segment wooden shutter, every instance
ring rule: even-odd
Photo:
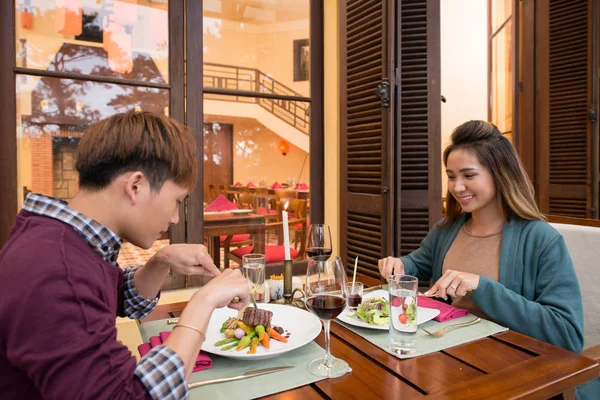
[[[377,261],[390,251],[393,235],[390,210],[391,182],[391,157],[390,144],[393,101],[390,74],[392,64],[391,51],[393,47],[390,35],[392,22],[389,0],[341,0],[341,31],[342,35],[340,64],[341,76],[341,162],[340,191],[341,245],[340,254],[346,266],[352,269],[356,255],[360,257],[358,272],[378,278]],[[383,100],[375,98],[379,84],[383,90],[386,79],[388,83],[388,106],[384,107]]]
[[[572,1],[551,0],[540,3],[537,16],[538,26],[538,49],[536,67],[538,94],[538,116],[539,124],[537,134],[539,144],[538,151],[537,183],[541,212],[574,217],[589,218],[596,217],[597,184],[592,184],[594,160],[597,152],[592,147],[592,130],[597,129],[592,123],[589,112],[593,103],[592,86],[598,84],[593,80],[592,51],[592,0]]]
[[[340,252],[347,266],[352,267],[355,257],[360,255],[359,272],[379,278],[377,260],[385,256],[405,254],[417,248],[431,226],[441,218],[440,69],[439,26],[439,3],[424,0],[396,1],[374,0],[346,0],[342,2],[341,103],[341,247]],[[378,88],[382,89],[388,84],[388,101],[374,97]],[[396,58],[395,51],[399,48],[401,53]]]
[[[400,155],[397,168],[399,184],[396,195],[396,207],[399,220],[397,239],[397,255],[405,255],[419,248],[421,242],[432,226],[442,218],[441,189],[441,128],[440,59],[440,6],[438,1],[416,0],[403,0],[399,2],[400,9],[399,28],[401,53],[398,62],[398,133],[397,150]]]

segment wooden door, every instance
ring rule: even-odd
[[[341,183],[340,187],[341,245],[340,253],[346,265],[351,269],[356,256],[360,256],[358,272],[379,278],[377,261],[384,256],[404,254],[416,248],[427,233],[431,225],[441,217],[441,206],[439,46],[439,3],[422,0],[401,1],[381,0],[341,0],[341,24],[342,41],[340,61],[341,77]]]
[[[221,185],[227,186],[233,184],[233,124],[213,123],[204,123],[203,134],[204,132],[204,160],[203,164],[204,170],[203,174],[204,198],[205,203],[214,200],[208,197],[214,196],[214,191],[209,190],[209,185],[213,185],[217,188]]]
[[[598,97],[598,76],[595,71],[598,67],[597,51],[594,47],[593,24],[597,24],[598,10],[593,11],[593,0],[584,0],[573,2],[558,0],[536,2],[537,47],[536,60],[537,111],[537,153],[536,180],[541,211],[548,214],[585,218],[598,218],[598,127],[596,121]]]

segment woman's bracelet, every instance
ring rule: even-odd
[[[205,333],[200,330],[200,329],[190,325],[180,324],[179,323],[175,325],[173,329],[174,329],[178,327],[182,327],[186,328],[191,329],[199,333],[203,342],[206,340],[206,336]]]

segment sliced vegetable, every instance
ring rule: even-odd
[[[236,338],[227,338],[229,339],[224,339],[219,341],[214,344],[215,347],[221,346],[229,343],[236,342],[239,340]]]
[[[238,327],[244,330],[246,334],[249,334],[254,331],[254,328],[245,324],[244,322],[238,320],[237,323]]]
[[[261,340],[262,340],[265,334],[265,327],[261,325],[257,325],[255,328],[256,333],[257,331],[258,339]]]
[[[256,349],[259,343],[259,341],[258,337],[253,337],[251,340],[249,352],[248,350],[247,354],[254,354],[256,353]]]
[[[221,349],[222,351],[226,351],[231,349],[236,348],[239,342],[240,341],[237,341],[233,343],[222,348]]]
[[[284,337],[277,332],[272,328],[269,328],[269,334],[273,339],[286,343],[288,342],[287,338]]]
[[[270,336],[267,334],[265,334],[262,339],[261,342],[264,347],[268,349],[270,348]]]

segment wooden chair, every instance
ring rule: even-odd
[[[290,249],[290,255],[293,260],[300,260],[304,258],[306,241],[306,218],[292,218],[288,221],[290,225],[299,225],[304,227],[301,233],[299,250],[291,246]],[[284,255],[284,247],[282,244],[274,245],[265,245],[266,264],[283,263]],[[241,265],[243,255],[250,254],[253,250],[254,246],[243,246],[229,252],[225,253],[225,258]],[[265,223],[265,234],[268,235],[269,230],[276,230],[281,231],[283,227],[283,222],[279,221],[277,222]]]
[[[290,230],[290,239],[292,236],[292,231],[294,234],[294,247],[297,249],[302,240],[306,241],[306,234],[308,223],[308,217],[307,213],[308,207],[308,201],[304,199],[291,199],[287,209],[290,214],[294,219],[302,220],[305,222],[301,223],[290,224],[289,228]],[[283,209],[283,205],[281,203],[278,212],[280,216]],[[304,236],[304,239],[301,237]]]

